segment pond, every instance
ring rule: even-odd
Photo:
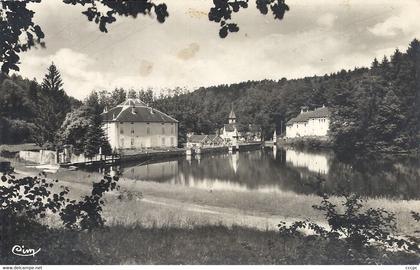
[[[123,177],[138,180],[152,181],[210,190],[252,191],[259,192],[279,192],[290,191],[300,194],[316,194],[320,192],[330,192],[346,191],[371,198],[383,198],[405,200],[420,198],[420,163],[418,159],[406,157],[364,156],[345,161],[338,159],[332,152],[300,150],[291,148],[267,147],[258,150],[252,151],[185,157],[163,161],[138,164],[130,163],[111,168],[120,173]]]

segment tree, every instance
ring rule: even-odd
[[[136,99],[137,97],[137,92],[135,90],[131,89],[130,89],[127,94],[127,98],[129,98]]]
[[[105,97],[105,93],[97,92],[93,91],[85,100],[82,106],[73,110],[72,112],[68,113],[58,133],[59,143],[62,144],[71,144],[76,154],[84,153],[88,157],[92,157],[99,153],[100,147],[103,155],[111,155],[112,150],[102,127],[101,113],[105,105],[101,104],[101,102],[107,103],[109,97]]]
[[[47,73],[44,78],[42,83],[42,87],[45,91],[54,92],[61,92],[64,90],[62,89],[63,83],[61,77],[61,75],[54,63],[52,62],[50,66],[48,67],[47,72]]]
[[[138,98],[145,103],[153,107],[154,101],[155,100],[153,90],[151,89],[147,89],[146,91],[144,90],[140,90],[138,93]]]
[[[111,155],[112,151],[111,147],[108,141],[102,128],[102,120],[100,114],[96,114],[91,117],[89,127],[88,125],[87,131],[85,137],[84,149],[84,153],[86,157],[92,157],[99,153],[99,149],[101,149],[101,154],[106,155]]]
[[[382,129],[381,133],[383,141],[388,145],[392,145],[398,134],[401,129],[401,125],[405,117],[401,110],[402,105],[398,97],[392,89],[389,89],[384,97],[378,107],[377,115],[376,115],[380,125],[381,125]]]
[[[84,108],[87,114],[85,117],[87,117],[89,124],[87,127],[84,137],[84,154],[88,157],[92,157],[99,153],[100,148],[103,155],[111,155],[112,150],[102,127],[102,120],[101,115],[102,109],[99,103],[99,95],[95,92],[93,92],[86,98]]]
[[[61,126],[67,114],[71,109],[71,100],[64,91],[62,87],[63,83],[59,72],[56,66],[52,63],[48,69],[41,86],[41,93],[36,103],[36,114],[34,122],[37,127],[37,131],[35,134],[35,140],[40,145],[47,143],[55,143],[56,135],[57,132]]]
[[[58,143],[61,145],[68,144],[73,146],[73,149],[76,154],[80,154],[84,152],[85,144],[85,136],[87,132],[89,125],[91,124],[89,112],[85,106],[80,106],[82,107],[76,109],[69,113],[67,115],[58,133]]]
[[[33,22],[33,15],[36,13],[28,8],[28,4],[36,3],[40,3],[42,0],[24,0],[20,1],[2,1],[0,12],[0,57],[2,73],[8,74],[10,70],[20,71],[18,66],[20,53],[37,46],[45,47],[43,40],[45,36],[40,26]],[[82,12],[88,20],[98,24],[100,32],[107,32],[107,25],[117,21],[116,15],[135,18],[141,14],[156,18],[158,22],[163,23],[169,15],[166,3],[155,4],[153,0],[117,0],[113,1],[107,0],[63,0],[64,3],[74,5],[81,5],[87,9]],[[208,19],[220,25],[219,36],[224,39],[231,32],[236,32],[240,30],[237,24],[231,22],[232,14],[248,7],[248,0],[214,0],[213,5],[208,14]],[[282,20],[289,7],[284,0],[256,0],[256,6],[262,15],[267,15],[270,9],[275,19]]]
[[[120,89],[114,89],[114,90],[111,94],[111,98],[110,102],[109,107],[114,107],[119,104],[125,101],[127,97],[126,95],[126,91],[122,88],[118,88]]]
[[[374,58],[373,63],[372,61],[371,68],[373,69],[377,69],[379,67],[379,63],[377,59],[378,58]]]

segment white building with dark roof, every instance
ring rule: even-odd
[[[106,110],[102,113],[103,127],[107,136],[112,149],[135,149],[158,148],[177,147],[178,143],[178,121],[170,116],[160,111],[150,107],[138,99],[127,99],[126,101],[109,110]]]
[[[312,111],[306,109],[302,109],[299,115],[289,120],[286,125],[286,138],[309,137],[323,137],[328,136],[328,134],[330,123],[330,112],[327,107],[323,106]]]
[[[228,124],[226,124],[221,128],[220,132],[220,136],[226,143],[235,144],[238,142],[239,136],[238,127],[236,121],[236,116],[233,110],[234,109],[232,109],[229,115],[228,120]]]
[[[256,142],[261,141],[262,130],[260,126],[254,124],[250,124],[246,127],[242,126],[242,128],[240,128],[237,122],[237,118],[233,108],[232,108],[229,114],[228,119],[228,123],[223,126],[219,131],[220,136],[226,144],[236,144],[240,142]]]

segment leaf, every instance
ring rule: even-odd
[[[222,38],[226,38],[228,34],[228,27],[224,26],[219,30],[219,36]]]

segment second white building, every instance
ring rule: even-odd
[[[299,115],[289,120],[286,125],[286,138],[309,137],[321,137],[328,136],[329,129],[330,123],[330,112],[327,107],[323,106],[312,111],[306,109],[302,109]]]

